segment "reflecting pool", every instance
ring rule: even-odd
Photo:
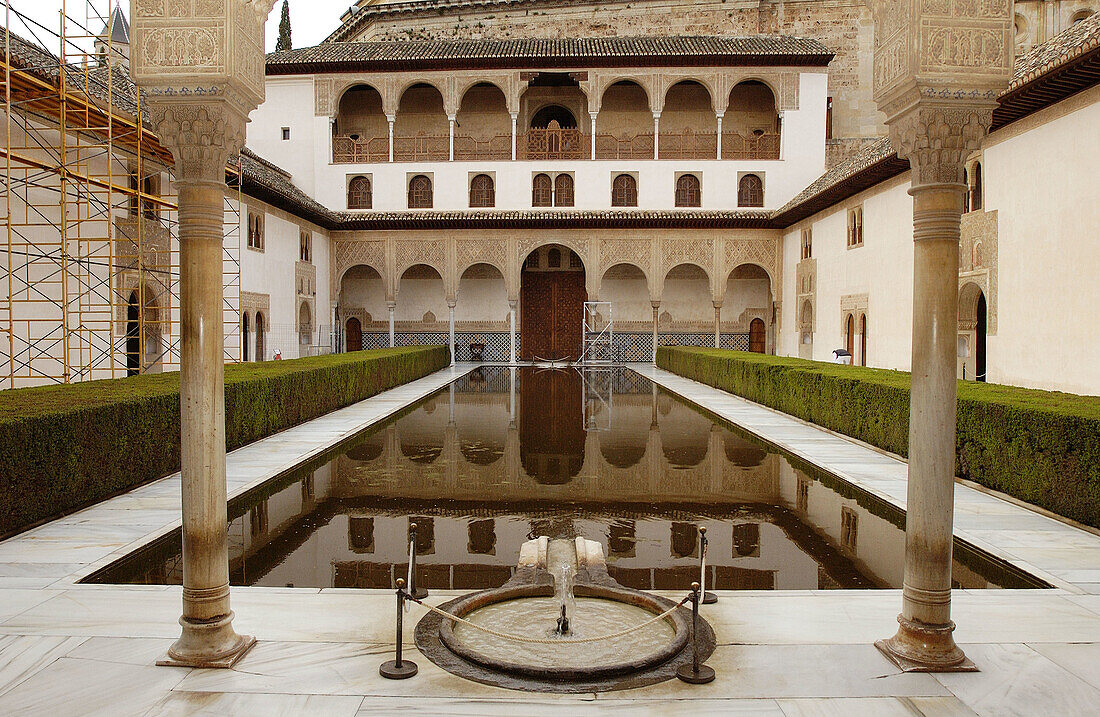
[[[407,571],[407,529],[416,522],[419,582],[430,589],[481,589],[501,586],[513,573],[521,542],[533,537],[584,537],[604,543],[609,573],[626,587],[683,590],[698,576],[698,525],[708,527],[708,588],[756,590],[901,587],[904,559],[904,513],[840,479],[786,455],[667,392],[626,367],[588,370],[482,367],[329,453],[230,502],[231,581],[235,585],[370,588],[391,588]],[[179,531],[94,574],[88,581],[108,583],[181,583]],[[954,581],[960,588],[1047,587],[1045,583],[956,539]]]

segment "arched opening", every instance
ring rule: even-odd
[[[849,355],[854,357],[855,353],[855,320],[853,314],[848,314],[845,321],[845,347],[849,354]]]
[[[554,206],[559,207],[574,207],[574,184],[573,175],[566,173],[560,173],[555,177],[554,184]]]
[[[483,361],[507,361],[510,357],[510,346],[508,316],[509,310],[507,286],[503,275],[497,267],[486,263],[477,263],[466,268],[460,276],[457,291],[455,312],[456,330],[456,360],[475,359],[475,349],[479,345],[485,347],[480,351]]]
[[[476,392],[478,387],[486,387],[489,393],[456,392],[454,396],[454,414],[459,450],[467,462],[476,466],[486,466],[494,463],[504,456],[512,418],[508,388],[509,383],[508,370],[502,367],[485,367],[476,369],[458,383]],[[459,355],[461,360],[463,350],[460,344]],[[483,264],[474,266],[487,267]]]
[[[612,190],[612,198],[611,205],[614,207],[634,207],[638,206],[638,193],[637,180],[633,175],[627,174],[619,174],[613,179]]]
[[[813,359],[813,310],[811,302],[807,299],[802,304],[799,314],[799,345],[798,354],[800,358],[809,359]]]
[[[660,344],[665,345],[709,345],[713,346],[713,324],[714,320],[713,299],[708,274],[700,266],[685,263],[672,267],[664,277],[659,318]]]
[[[972,282],[968,282],[960,289],[959,304],[959,334],[966,340],[961,343],[967,347],[967,352],[960,352],[961,378],[979,381],[987,381],[987,350],[988,316],[986,296],[980,287]]]
[[[750,468],[758,466],[767,458],[767,451],[759,446],[729,430],[725,430],[722,435],[725,454],[730,463],[739,468]]]
[[[675,206],[680,207],[701,207],[701,187],[700,182],[697,176],[689,173],[681,175],[676,182]]]
[[[1095,14],[1095,11],[1091,9],[1084,9],[1076,12],[1072,15],[1070,23],[1071,25],[1075,25],[1085,20]]]
[[[698,81],[685,80],[675,84],[668,89],[660,118],[659,159],[714,159],[717,154],[716,118],[709,89]]]
[[[534,176],[532,183],[532,207],[548,207],[552,206],[553,194],[553,185],[549,174],[541,173]]]
[[[567,247],[549,244],[535,249],[525,259],[521,273],[521,358],[526,360],[543,359],[576,359],[580,356],[582,340],[583,304],[587,299],[585,266],[579,256]],[[552,261],[556,250],[557,262]]]
[[[597,421],[602,421],[602,425],[608,425],[609,429],[598,433],[599,446],[601,454],[608,464],[616,468],[627,469],[639,463],[645,456],[651,422],[651,393],[641,394],[615,394],[612,408],[601,403],[595,408]],[[611,420],[607,421],[607,410],[611,410]]]
[[[572,112],[564,107],[557,105],[549,105],[540,109],[533,115],[530,125],[531,129],[540,129],[544,130],[550,128],[552,124],[556,123],[556,126],[561,129],[575,129],[578,127],[577,122]]]
[[[416,264],[407,268],[400,277],[396,299],[395,320],[399,325],[396,329],[402,333],[397,345],[418,345],[428,343],[440,343],[438,336],[432,337],[427,334],[445,332],[449,330],[447,297],[444,282],[440,273],[434,267],[424,264]]]
[[[448,414],[446,406],[437,411],[434,402],[428,401],[422,407],[398,421],[397,426],[398,438],[402,454],[414,463],[425,465],[433,463],[443,452]]]
[[[442,96],[438,89],[428,83],[416,83],[407,88],[401,95],[394,123],[394,161],[435,161],[448,160],[450,153],[450,131]]]
[[[263,314],[257,311],[256,318],[255,353],[256,361],[265,361],[265,340],[264,336],[265,328],[265,323]]]
[[[362,325],[358,318],[352,317],[347,320],[345,325],[346,329],[345,338],[345,344],[347,352],[359,351],[363,349],[363,344]]]
[[[372,208],[372,187],[370,179],[364,176],[358,176],[351,179],[348,186],[347,209],[368,209]]]
[[[971,211],[977,211],[982,209],[983,205],[982,170],[981,163],[976,162],[973,167],[972,178],[972,182],[970,190],[970,207]]]
[[[127,304],[127,312],[125,348],[126,365],[127,375],[130,376],[139,374],[141,369],[140,305],[137,290],[130,294]]]
[[[249,316],[247,312],[242,312],[241,340],[242,352],[242,362],[249,362],[250,353]]]
[[[767,332],[770,324],[772,299],[769,275],[764,268],[756,264],[742,264],[733,268],[727,278],[720,311],[722,339],[722,345],[727,348],[755,350],[753,344],[752,323],[759,319],[757,341],[763,340],[763,353],[767,353]],[[764,331],[759,336],[761,327]]]
[[[298,321],[299,341],[300,347],[299,355],[302,356],[308,355],[308,348],[312,341],[313,324],[312,323],[312,314],[309,303],[303,301],[300,306],[299,310]]]
[[[455,124],[454,157],[458,161],[511,160],[511,123],[505,96],[501,89],[490,83],[478,83],[469,88],[462,97]]]
[[[867,319],[866,314],[862,314],[860,318],[859,330],[860,332],[860,366],[867,366]]]
[[[490,175],[484,174],[478,174],[471,179],[469,198],[469,204],[471,208],[487,208],[495,206],[495,188],[493,179]]]
[[[652,359],[652,310],[647,277],[641,269],[631,264],[621,263],[608,268],[601,278],[599,293],[601,301],[610,302],[614,324],[614,334],[618,337],[616,359],[623,361],[646,361]],[[618,420],[618,404],[616,403],[616,420]]]
[[[381,94],[374,88],[363,83],[348,89],[339,99],[336,119],[333,124],[333,163],[354,163],[387,161],[389,157],[388,124],[383,108]]]
[[[610,85],[604,92],[597,121],[596,159],[653,159],[652,113],[646,91],[637,82],[623,80]]]
[[[426,175],[416,175],[409,180],[407,204],[409,209],[432,209],[434,200],[433,185],[431,178]]]
[[[339,315],[345,319],[345,350],[350,351],[368,348],[378,348],[388,345],[388,309],[386,303],[386,291],[383,279],[377,270],[367,265],[356,265],[347,270],[341,279],[340,290],[337,298]],[[353,348],[353,327],[357,330],[358,348]]]
[[[749,331],[749,351],[757,353],[766,353],[766,328],[763,320],[759,318],[755,318],[750,322]]]
[[[744,174],[739,180],[738,185],[738,207],[764,207],[764,197],[763,182],[757,174]]]
[[[736,85],[731,91],[723,122],[722,159],[747,160],[778,160],[780,154],[781,124],[773,92],[767,84],[756,80],[747,80]]]

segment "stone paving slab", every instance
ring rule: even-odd
[[[763,440],[830,472],[902,509],[906,506],[908,464],[901,458],[788,415],[648,364],[630,364],[632,369],[664,388],[739,426]],[[1093,593],[1100,574],[1100,535],[1032,510],[961,482],[955,482],[954,535],[1055,585],[1071,592]]]

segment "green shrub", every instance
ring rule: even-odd
[[[1100,528],[1100,398],[967,381],[958,382],[956,449],[956,474],[1088,525]],[[909,373],[849,366],[734,351],[677,347],[659,347],[656,363],[665,369],[866,442],[902,456],[908,456],[909,398]]]
[[[42,521],[180,470],[179,377],[178,372],[0,391],[0,537],[12,534]],[[226,443],[228,451],[428,374],[449,364],[446,347],[412,347],[347,353],[290,360],[226,365],[225,369]]]

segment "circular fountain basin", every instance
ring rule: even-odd
[[[525,585],[482,592],[457,600],[448,612],[501,633],[547,640],[539,643],[523,642],[499,637],[470,626],[444,619],[439,624],[439,639],[454,654],[468,661],[495,671],[553,681],[591,680],[635,673],[666,663],[684,650],[690,636],[690,625],[682,610],[677,610],[664,618],[621,637],[590,642],[569,642],[573,640],[616,633],[651,620],[673,606],[673,601],[624,588],[588,584],[575,586],[576,608],[571,619],[570,635],[558,636],[552,633],[559,606],[549,585]]]

